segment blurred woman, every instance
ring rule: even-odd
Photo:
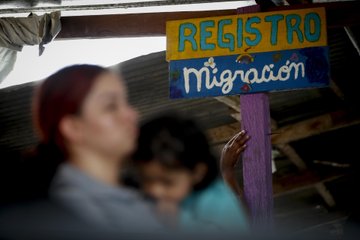
[[[119,172],[124,161],[134,149],[138,133],[137,122],[137,113],[128,105],[126,89],[122,80],[116,75],[103,67],[91,65],[73,65],[60,70],[47,78],[39,87],[34,98],[33,110],[34,122],[42,144],[54,150],[53,160],[60,162],[50,187],[50,197],[70,210],[76,215],[95,227],[118,230],[123,232],[146,231],[157,231],[162,229],[162,225],[156,219],[150,206],[140,199],[137,193],[119,184]]]

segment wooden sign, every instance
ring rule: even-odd
[[[210,18],[173,21],[167,22],[167,59],[170,63],[170,98],[176,98],[200,97],[252,93],[328,86],[330,67],[329,67],[325,13],[323,8],[248,14]]]

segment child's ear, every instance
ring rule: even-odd
[[[208,168],[206,164],[204,163],[198,163],[195,167],[193,177],[194,184],[197,184],[203,180],[208,170]]]

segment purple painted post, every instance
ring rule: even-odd
[[[270,138],[271,129],[269,99],[267,93],[259,93],[255,94],[240,95],[241,123],[242,128],[246,130],[250,138],[248,146],[243,155],[243,172],[244,198],[248,207],[251,218],[251,224],[254,229],[268,229],[272,227],[273,221],[273,202],[272,179],[271,152],[271,136]],[[240,14],[245,13],[260,12],[260,5],[250,6],[250,7],[240,8],[236,11]]]
[[[248,146],[243,155],[243,171],[244,197],[250,213],[251,215],[252,226],[255,228],[267,228],[272,226],[273,195],[272,186],[271,150],[271,140],[270,135],[271,131],[270,124],[270,115],[268,95],[264,93],[256,93],[258,94],[240,95],[240,107],[241,111],[242,127],[247,130],[248,135],[251,137],[247,145]]]

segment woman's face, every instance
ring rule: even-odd
[[[132,152],[134,148],[138,132],[137,121],[137,113],[128,103],[126,89],[121,79],[113,73],[105,72],[97,78],[91,90],[85,99],[83,105],[80,118],[80,123],[82,134],[82,140],[81,144],[86,148],[99,154],[104,154],[110,157],[122,157]]]

